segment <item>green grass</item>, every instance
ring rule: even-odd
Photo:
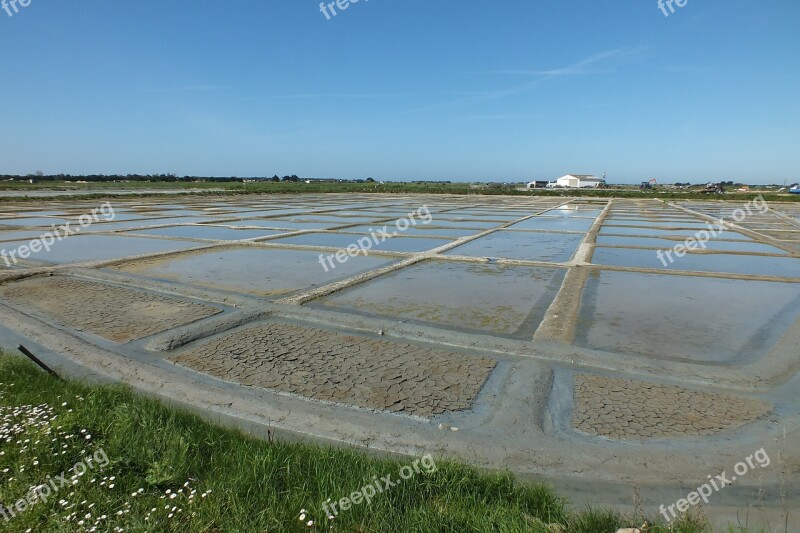
[[[120,386],[92,386],[58,381],[19,358],[0,354],[0,402],[2,433],[0,440],[0,501],[8,507],[28,493],[29,488],[69,470],[88,455],[97,453],[101,459],[74,485],[62,488],[4,523],[0,516],[0,531],[88,531],[102,515],[98,530],[201,532],[318,531],[396,532],[415,531],[462,532],[476,531],[602,533],[643,524],[643,517],[625,518],[611,511],[587,510],[576,513],[548,487],[520,484],[508,473],[486,474],[466,465],[437,460],[435,465],[375,497],[370,504],[356,505],[329,522],[320,508],[325,499],[339,500],[373,479],[391,474],[396,481],[401,467],[412,463],[412,459],[381,459],[358,452],[308,445],[264,441],[208,424],[196,417],[139,396]],[[687,519],[671,528],[648,526],[646,532],[706,532],[699,520]],[[52,417],[24,412],[24,406],[51,406]],[[298,519],[302,508],[316,524],[309,528]],[[18,434],[8,435],[10,427],[17,427]]]
[[[368,193],[401,194],[501,195],[508,196],[548,196],[568,198],[576,197],[617,198],[655,198],[665,200],[687,200],[691,199],[749,201],[761,194],[767,202],[791,202],[800,201],[800,195],[776,194],[770,190],[754,188],[750,193],[703,194],[696,190],[672,190],[659,188],[649,191],[640,191],[637,186],[623,186],[606,189],[585,189],[573,190],[565,189],[526,191],[517,189],[519,185],[506,185],[494,184],[473,189],[468,183],[447,183],[441,182],[419,183],[404,182],[370,183],[345,183],[263,182],[249,183],[227,182],[129,182],[125,183],[95,182],[85,184],[67,183],[60,181],[44,181],[33,184],[16,182],[0,182],[0,199],[19,201],[31,200],[40,201],[104,198],[114,197],[117,191],[140,191],[142,193],[118,195],[125,198],[132,198],[153,196],[146,191],[173,190],[185,190],[195,196],[213,195],[284,194]],[[2,191],[40,191],[53,190],[64,192],[98,191],[94,194],[53,197],[3,197]]]

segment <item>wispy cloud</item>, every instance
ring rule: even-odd
[[[634,55],[642,51],[644,47],[623,47],[604,51],[595,54],[573,64],[561,68],[539,71],[531,71],[537,78],[531,81],[501,89],[485,92],[447,102],[439,103],[410,110],[406,113],[415,113],[433,110],[439,108],[490,101],[529,91],[542,84],[559,77],[573,75],[578,72],[586,72],[589,66],[605,61]]]
[[[294,99],[315,99],[322,98],[345,99],[369,99],[392,98],[406,97],[410,95],[399,93],[299,93],[295,94],[278,94],[266,95],[273,98]]]
[[[464,119],[469,120],[504,120],[523,119],[538,118],[541,116],[536,114],[516,113],[511,113],[507,114],[495,114],[473,115],[464,117]]]
[[[568,76],[591,75],[612,73],[616,71],[612,69],[591,69],[569,68],[561,68],[563,69],[543,70],[504,70],[488,71],[482,72],[482,74],[501,75],[513,75],[536,76]]]
[[[153,93],[174,93],[197,92],[210,92],[228,90],[233,88],[229,86],[217,85],[207,85],[199,84],[197,85],[192,85],[168,87],[155,87],[144,89],[140,92]]]

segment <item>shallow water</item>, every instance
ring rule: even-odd
[[[592,206],[582,206],[576,207],[566,206],[549,210],[542,215],[549,216],[578,217],[596,218],[602,213],[603,209],[599,209]]]
[[[180,238],[190,238],[216,240],[234,240],[249,239],[274,235],[282,232],[275,230],[258,230],[236,229],[218,226],[200,225],[193,226],[176,226],[145,230],[138,230],[134,232],[137,234],[156,235]]]
[[[322,285],[391,263],[393,259],[374,256],[364,257],[350,257],[343,263],[334,262],[333,269],[328,265],[327,273],[319,261],[320,252],[283,249],[247,248],[238,247],[190,254],[123,267],[118,270],[159,279],[166,279],[187,284],[266,296],[276,296],[301,289],[307,289]]]
[[[416,265],[327,297],[317,304],[343,309],[352,312],[451,327],[458,329],[483,331],[498,335],[531,337],[561,285],[565,271],[561,269],[511,266],[492,264],[471,264],[431,261]]]
[[[15,240],[29,240],[39,238],[42,234],[47,233],[47,230],[27,230],[15,231],[0,231],[0,242],[5,242]],[[15,247],[25,243],[18,242],[12,245]]]
[[[343,224],[324,222],[301,222],[279,219],[247,219],[238,221],[219,223],[230,227],[256,227],[298,230],[329,229]]]
[[[609,248],[599,247],[595,249],[592,262],[596,264],[606,265],[708,272],[715,272],[748,275],[758,275],[800,278],[800,259],[788,257],[755,256],[751,255],[708,254],[687,254],[680,258],[672,254],[673,262],[669,262],[669,257],[662,255],[664,261],[659,260],[656,250]]]
[[[682,220],[655,220],[629,219],[609,218],[604,222],[604,227],[621,226],[627,226],[650,227],[657,229],[681,228],[702,229],[708,229],[708,225],[702,222],[695,220],[690,221]]]
[[[130,227],[163,225],[178,224],[186,224],[210,222],[226,218],[221,216],[216,219],[212,214],[204,217],[196,217],[192,216],[180,217],[150,218],[141,220],[124,221],[118,222],[126,224]],[[117,222],[111,221],[107,222],[94,224],[93,227],[103,227],[107,224],[114,224]]]
[[[726,251],[756,253],[786,254],[786,252],[779,248],[755,241],[729,241],[711,238],[705,245],[707,249],[714,251]],[[617,236],[599,235],[597,239],[597,245],[632,246],[638,246],[651,247],[666,250],[673,248],[675,245],[684,243],[684,239],[676,240],[642,237],[623,237]]]
[[[462,255],[484,257],[493,257],[535,261],[558,262],[564,262],[570,259],[584,236],[579,234],[559,234],[553,233],[519,232],[500,230],[491,234],[477,239],[448,251],[445,255]]]
[[[62,225],[69,221],[65,218],[28,217],[23,218],[8,218],[0,219],[0,226],[21,226],[40,227],[45,228],[54,225]]]
[[[660,229],[651,227],[647,228],[623,227],[618,226],[614,227],[603,225],[599,234],[613,234],[652,237],[657,237],[671,235],[684,237],[694,237],[697,232],[704,228],[679,230],[675,229]],[[727,230],[722,233],[726,239],[733,240],[752,240],[751,238],[732,230]]]
[[[49,252],[43,248],[40,252],[29,255],[31,260],[57,264],[114,259],[143,254],[185,249],[197,246],[200,243],[185,241],[175,241],[137,237],[94,235],[74,235],[53,243]],[[0,243],[0,246],[14,249],[22,243],[18,241],[14,244]]]
[[[482,220],[449,220],[444,217],[434,217],[432,222],[429,223],[428,226],[460,228],[466,228],[487,229],[497,227],[504,224],[506,222],[494,222]]]
[[[714,363],[751,361],[764,355],[784,332],[800,317],[800,284],[690,277],[604,271],[592,273],[587,284],[580,312],[576,344],[591,348],[645,356],[657,359],[669,358]]]
[[[596,219],[589,219],[570,217],[554,217],[538,216],[510,226],[510,229],[524,229],[560,231],[585,232],[589,230],[594,223]]]
[[[353,244],[363,243],[364,248],[385,251],[410,252],[418,252],[425,251],[440,247],[451,242],[449,239],[398,237],[391,238],[381,242],[380,235],[377,240],[367,235],[361,235],[326,233],[313,233],[298,236],[282,238],[268,241],[277,244],[290,244],[314,246],[323,246],[343,248]]]
[[[480,229],[448,228],[446,227],[433,227],[426,225],[411,226],[402,232],[403,235],[430,236],[433,237],[441,236],[448,237],[460,237],[472,235],[479,233],[486,230]],[[363,225],[350,227],[343,231],[351,232],[366,233],[377,232],[386,226],[386,230],[390,233],[397,230],[396,226],[388,224],[380,223],[381,224]]]

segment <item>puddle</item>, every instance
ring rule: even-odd
[[[779,338],[800,316],[800,284],[779,283],[739,280],[681,277],[604,271],[592,273],[587,284],[579,317],[577,344],[589,348],[646,356],[656,359],[677,359],[698,362],[718,363],[747,362],[760,358],[776,343]]]
[[[688,271],[714,272],[747,275],[758,275],[800,278],[800,259],[788,257],[755,256],[750,255],[708,254],[687,254],[682,257],[673,256],[674,262],[670,263],[668,257],[664,256],[667,266],[657,257],[657,251],[653,250],[610,248],[597,247],[594,253],[592,262],[601,265],[623,266],[645,268],[655,268]]]
[[[74,235],[53,243],[49,252],[44,249],[37,253],[31,253],[29,260],[60,264],[114,259],[143,254],[185,249],[198,246],[197,242],[163,240],[140,237],[108,236],[102,235]],[[0,246],[9,247],[9,243],[0,243]],[[12,248],[16,248],[20,243],[16,243]]]
[[[461,255],[483,257],[494,257],[523,260],[553,262],[564,262],[569,260],[583,239],[583,235],[571,234],[525,232],[516,232],[500,230],[487,236],[482,237],[449,251],[444,255]]]
[[[504,336],[528,338],[532,336],[561,285],[565,270],[549,268],[511,266],[492,264],[469,264],[432,261],[416,265],[327,297],[313,306],[334,307],[369,316],[378,315],[386,318],[407,320],[468,331],[482,331]]]
[[[274,249],[247,248],[230,248],[189,254],[158,260],[144,261],[115,268],[118,270],[147,277],[168,280],[205,287],[266,296],[275,296],[303,289],[310,289],[392,263],[394,259],[371,257],[351,257],[341,264],[334,262],[335,267],[326,272],[320,262],[320,252]]]

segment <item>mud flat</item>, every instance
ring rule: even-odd
[[[10,349],[22,341],[53,366],[71,374],[117,380],[221,420],[255,430],[398,453],[450,455],[488,468],[508,468],[525,478],[550,479],[568,494],[595,504],[627,504],[636,490],[650,512],[675,500],[763,447],[773,461],[715,496],[705,511],[721,523],[734,518],[736,510],[752,509],[751,521],[798,524],[800,462],[800,225],[795,206],[770,205],[686,253],[675,253],[714,220],[731,218],[739,206],[722,202],[512,197],[305,195],[301,196],[193,197],[113,200],[116,219],[91,225],[76,235],[30,254],[18,253],[55,224],[75,223],[101,201],[4,203],[0,221],[0,343]],[[397,235],[361,249],[379,227]],[[410,222],[407,215],[424,207],[431,217]],[[661,261],[668,250],[674,261]]]

